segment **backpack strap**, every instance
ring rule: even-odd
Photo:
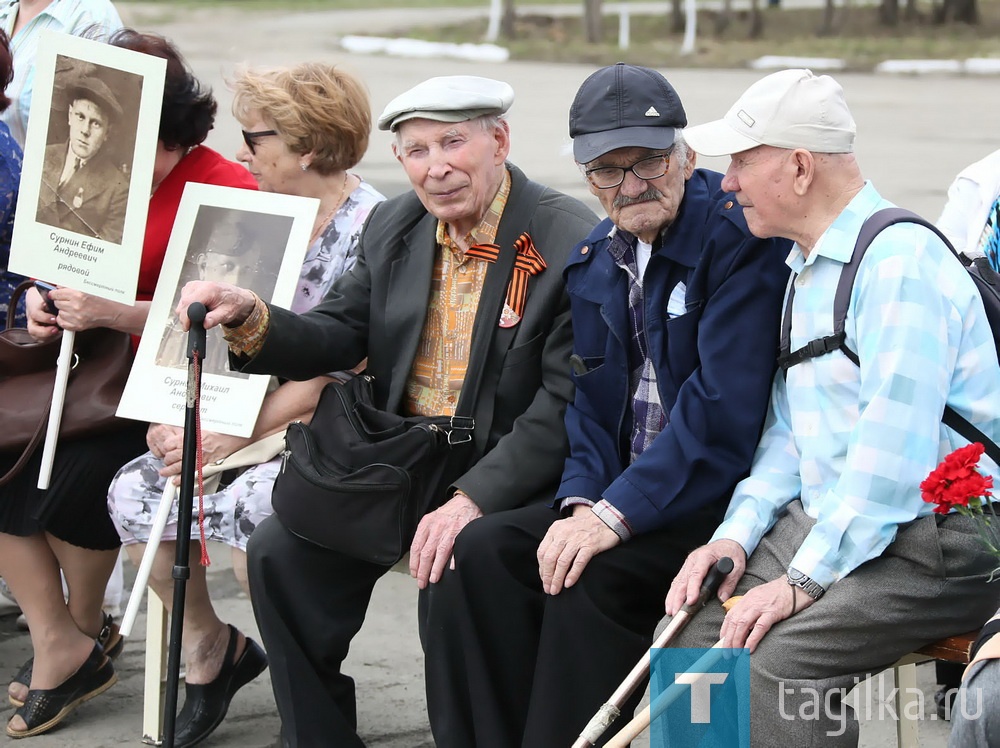
[[[903,222],[912,223],[925,227],[935,233],[968,270],[974,263],[956,251],[946,236],[934,225],[915,213],[903,208],[893,207],[877,211],[867,218],[861,228],[850,260],[842,269],[834,299],[834,330],[832,335],[813,340],[794,352],[789,352],[790,346],[791,313],[795,284],[791,281],[782,321],[778,364],[783,372],[794,365],[839,349],[856,365],[861,365],[857,354],[846,346],[845,324],[851,295],[860,263],[871,243],[880,232],[892,225]],[[979,429],[947,404],[942,415],[942,422],[968,441],[982,443],[988,456],[1000,466],[1000,447],[990,439]]]

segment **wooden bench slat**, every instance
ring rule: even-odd
[[[916,653],[937,659],[964,664],[969,662],[972,647],[980,631],[976,630],[963,634],[945,638],[929,644],[917,650]]]

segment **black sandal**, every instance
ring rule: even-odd
[[[209,684],[185,684],[185,703],[177,719],[177,728],[175,738],[175,748],[190,748],[208,737],[224,720],[231,700],[238,690],[261,674],[267,667],[266,655],[260,646],[249,637],[245,637],[246,645],[244,651],[237,661],[233,661],[238,641],[239,631],[229,624],[230,635],[222,667],[217,677]]]
[[[79,705],[105,691],[117,682],[117,675],[112,662],[104,653],[99,644],[95,643],[90,655],[76,672],[55,688],[30,690],[24,704],[14,713],[23,719],[27,728],[23,730],[14,730],[9,721],[5,732],[12,738],[28,737],[44,733],[60,723]]]
[[[124,638],[120,633],[119,627],[111,614],[105,613],[103,626],[95,641],[102,646],[105,654],[112,660],[117,659],[124,647]],[[33,669],[33,658],[29,658],[21,667],[12,679],[10,685],[16,683],[29,688]],[[15,707],[22,707],[24,702],[11,695],[8,690],[8,700]]]

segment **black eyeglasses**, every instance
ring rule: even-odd
[[[267,136],[274,136],[278,135],[278,132],[274,130],[270,130],[251,132],[242,129],[243,140],[253,155],[255,152],[255,144],[254,139]]]
[[[672,152],[646,157],[627,167],[609,166],[602,166],[586,169],[584,173],[588,180],[596,189],[609,189],[617,187],[623,183],[627,171],[631,171],[638,178],[645,181],[655,180],[665,175],[669,169]]]

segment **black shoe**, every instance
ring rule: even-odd
[[[937,717],[942,720],[950,720],[950,717],[958,691],[958,687],[951,687],[945,686],[938,689],[934,695],[934,701]]]
[[[14,730],[8,721],[6,732],[10,737],[19,738],[34,736],[48,731],[57,725],[80,704],[102,693],[117,682],[117,676],[112,662],[104,653],[99,644],[95,644],[92,652],[78,670],[57,687],[50,689],[34,689],[29,691],[24,703],[14,714],[21,716],[26,726],[24,730]]]
[[[119,626],[115,623],[112,615],[106,613],[101,631],[95,640],[102,648],[105,654],[109,659],[114,660],[120,655],[124,647],[124,638],[120,633]],[[30,684],[33,671],[33,657],[26,661],[12,679],[11,684],[15,683],[22,684],[27,688]],[[8,693],[8,700],[14,707],[21,707],[24,703]]]
[[[239,689],[254,679],[267,668],[266,655],[258,644],[247,636],[245,650],[237,661],[233,662],[239,632],[230,624],[230,636],[222,667],[217,677],[211,683],[196,685],[185,683],[185,703],[178,717],[175,738],[175,748],[190,748],[208,737],[224,720],[231,700]]]

